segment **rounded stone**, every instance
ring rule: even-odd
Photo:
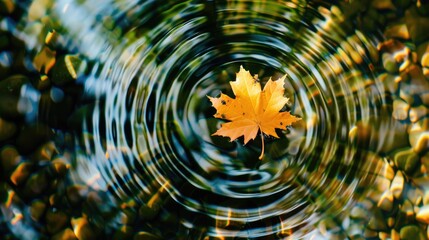
[[[400,229],[400,234],[399,232],[400,238],[402,240],[424,240],[426,239],[423,232],[422,231],[418,226],[414,225],[407,225],[409,226],[405,226]]]
[[[404,187],[404,177],[401,171],[397,171],[397,172],[393,180],[392,181],[390,188],[390,190],[395,198],[398,199],[400,199],[401,198]]]
[[[424,205],[426,206],[421,207],[417,213],[416,216],[416,220],[423,223],[428,224],[429,224],[429,205]]]
[[[64,212],[60,211],[53,211],[51,208],[46,214],[46,218],[47,230],[49,233],[54,234],[58,232],[64,228],[69,221],[69,217]]]
[[[31,163],[25,162],[21,162],[11,175],[10,179],[13,184],[17,186],[18,186],[25,182],[28,178],[30,176],[33,165]]]
[[[25,189],[26,193],[30,194],[31,196],[35,196],[40,195],[43,191],[47,189],[48,185],[48,179],[45,172],[43,171],[38,171],[40,172],[33,173],[27,181],[25,185]]]
[[[388,53],[384,53],[383,52],[382,57],[383,66],[386,71],[390,73],[397,73],[399,69],[399,67],[395,59],[392,54]]]
[[[90,224],[86,218],[85,217],[82,217],[78,218],[72,218],[71,220],[71,224],[73,228],[75,234],[78,239],[97,239],[97,235],[95,231],[92,228]]]
[[[87,187],[82,185],[72,185],[66,189],[66,194],[67,198],[71,204],[75,206],[81,204],[86,197],[89,191]]]
[[[0,117],[0,142],[3,141],[7,140],[14,136],[17,128],[15,123],[8,121]]]
[[[40,219],[43,215],[45,211],[46,207],[46,203],[40,200],[36,200],[32,202],[30,208],[30,215],[33,220],[36,221],[36,222],[40,220]]]
[[[21,157],[15,147],[14,147],[10,145],[7,145],[0,149],[0,153],[1,167],[4,173],[8,173],[17,167],[21,160]]]
[[[16,140],[16,144],[17,148],[20,152],[24,154],[29,153],[33,151],[42,144],[51,139],[54,134],[53,130],[47,126],[40,123],[35,124],[25,125],[21,130]]]
[[[418,165],[419,161],[419,156],[415,153],[413,149],[407,148],[403,149],[402,149],[395,153],[394,157],[394,161],[397,167],[401,170],[408,174],[412,174]]]
[[[383,193],[378,202],[377,207],[378,207],[383,210],[388,212],[392,210],[394,198],[392,193],[388,190]]]
[[[26,84],[30,82],[28,78],[26,76],[22,75],[14,75],[0,81],[0,95],[4,95],[19,96],[21,92],[21,87]]]

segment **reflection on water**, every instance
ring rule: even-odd
[[[425,239],[429,220],[426,191],[427,181],[427,96],[429,70],[428,35],[424,30],[429,26],[427,3],[423,1],[299,1],[111,1],[36,0],[19,2],[5,1],[1,3],[0,62],[0,123],[1,197],[0,234],[11,239],[63,238],[94,239],[104,237],[118,239],[212,239],[265,237],[269,239],[321,238],[330,239],[360,238]],[[287,130],[278,132],[280,139],[267,138],[264,160],[258,160],[261,144],[259,139],[244,145],[242,139],[230,143],[227,138],[211,136],[223,121],[212,117],[215,110],[206,97],[231,92],[229,81],[234,80],[240,65],[257,75],[263,85],[271,75],[275,79],[286,74],[286,97],[291,99],[285,109],[304,119]]]

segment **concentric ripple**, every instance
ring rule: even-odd
[[[87,18],[86,28],[71,33],[78,41],[88,39],[95,43],[81,48],[81,52],[97,61],[93,68],[93,73],[85,83],[86,93],[96,100],[91,117],[83,122],[85,133],[77,138],[75,179],[109,191],[120,201],[133,200],[156,212],[157,218],[144,223],[158,234],[168,238],[179,232],[198,238],[206,236],[241,237],[302,237],[311,233],[318,221],[326,215],[336,216],[352,204],[364,184],[370,183],[376,164],[373,158],[377,150],[372,137],[359,135],[360,127],[376,118],[384,101],[381,86],[373,76],[376,38],[367,36],[345,24],[337,7],[328,1],[307,2],[303,1],[161,1],[114,1],[96,6],[85,3],[64,2],[57,5],[58,12],[82,12],[89,8],[94,19]],[[212,117],[214,110],[206,96],[215,96],[222,92],[230,94],[229,81],[234,80],[241,64],[264,83],[272,76],[277,79],[287,73],[286,94],[291,100],[285,109],[304,119],[280,134],[280,139],[267,139],[266,154],[262,161],[258,160],[261,144],[258,139],[243,146],[243,140],[231,142],[226,138],[211,136],[223,121]],[[112,25],[107,26],[96,22],[107,18]]]

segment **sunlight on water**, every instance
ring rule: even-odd
[[[425,96],[427,75],[416,62],[420,55],[411,53],[417,48],[389,38],[417,38],[413,32],[402,33],[402,26],[384,31],[384,27],[373,28],[353,1],[180,1],[123,1],[47,0],[17,4],[23,14],[2,19],[1,28],[21,41],[27,51],[26,69],[36,79],[20,88],[17,114],[24,127],[40,122],[47,125],[44,147],[27,148],[26,143],[14,150],[14,140],[2,140],[1,159],[27,159],[46,159],[36,163],[19,160],[10,169],[3,163],[5,178],[1,221],[4,233],[27,239],[58,235],[62,237],[73,235],[81,239],[113,235],[118,239],[136,238],[183,239],[266,238],[271,239],[340,239],[365,237],[406,236],[412,232],[422,237],[427,221],[424,194],[426,163],[426,126],[422,119],[427,113]],[[284,131],[278,131],[280,139],[265,136],[266,148],[263,160],[258,159],[261,144],[259,138],[244,145],[242,139],[230,142],[225,138],[212,135],[224,120],[212,118],[215,111],[206,97],[232,93],[229,85],[242,65],[264,85],[271,76],[276,79],[286,74],[285,94],[290,100],[284,109],[303,119]],[[366,11],[388,11],[375,0]],[[31,151],[37,148],[47,157],[34,157]],[[47,187],[33,189],[42,181]],[[24,211],[31,211],[30,217],[23,217]],[[4,113],[0,105],[0,116],[9,119]],[[15,196],[23,200],[6,200]],[[56,184],[48,188],[50,180]]]

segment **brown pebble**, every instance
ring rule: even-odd
[[[401,120],[406,120],[408,117],[409,108],[409,104],[406,102],[402,100],[394,100],[393,103],[393,111],[392,115],[394,119]]]
[[[59,178],[63,177],[67,173],[68,167],[63,159],[59,158],[56,159],[52,161],[52,165],[50,166],[53,174],[55,177],[59,177]]]
[[[409,225],[401,228],[400,233],[400,239],[403,240],[424,240],[426,239],[422,231],[419,226],[413,225]]]
[[[377,206],[381,209],[385,211],[390,211],[392,210],[394,198],[392,193],[388,190],[387,191],[383,193],[378,202]]]
[[[382,211],[378,209],[374,209],[374,211],[372,211],[373,215],[370,219],[367,227],[372,230],[379,231],[384,231],[388,229],[387,225],[385,221],[386,220],[381,212]]]
[[[421,207],[417,213],[416,216],[416,220],[423,223],[428,224],[429,224],[429,205],[424,205],[426,206]]]
[[[0,118],[0,141],[4,141],[9,139],[14,136],[17,131],[17,127],[15,123],[10,121],[8,121],[2,118]]]
[[[53,130],[49,127],[40,123],[36,123],[38,124],[25,125],[22,129],[17,137],[16,142],[17,149],[23,154],[32,152],[33,151],[42,144],[51,139],[54,134]]]
[[[31,163],[25,162],[21,162],[11,175],[10,179],[12,183],[16,186],[18,186],[25,182],[29,176],[33,165]]]
[[[82,202],[86,197],[89,191],[87,187],[82,185],[75,185],[68,187],[66,190],[66,195],[70,203],[70,204],[75,205],[82,203]]]
[[[40,172],[33,173],[27,181],[25,185],[25,192],[33,196],[36,196],[42,193],[48,186],[48,179],[45,172],[43,171],[38,171]]]
[[[406,173],[408,174],[412,174],[413,172],[419,164],[419,157],[413,149],[408,148],[404,148],[397,151],[394,156],[394,161],[398,169],[402,170]]]
[[[419,106],[411,108],[409,113],[410,121],[414,123],[420,120],[428,115],[429,115],[429,110],[426,106],[422,105]],[[429,94],[427,96],[429,99]],[[425,95],[424,97],[426,97]]]
[[[424,41],[429,39],[429,31],[426,30],[429,29],[429,18],[425,17],[421,17],[418,12],[416,6],[412,6],[405,11],[405,22],[407,26],[410,36],[414,43],[420,43]]]
[[[13,75],[5,79],[0,81],[0,95],[8,95],[19,96],[21,91],[22,86],[29,83],[30,82],[28,78],[26,76],[17,74],[19,75]]]
[[[75,234],[78,239],[84,239],[86,240],[97,239],[97,236],[87,219],[85,217],[82,217],[78,218],[72,218],[71,220],[71,224],[73,228],[73,230]]]
[[[54,234],[58,232],[64,228],[69,221],[69,217],[64,212],[60,211],[53,211],[51,208],[46,214],[46,218],[47,230],[49,233]]]
[[[8,145],[6,146],[5,146],[0,150],[0,154],[1,166],[4,173],[7,173],[11,171],[20,163],[21,159],[21,157],[15,147]]]
[[[0,94],[0,116],[5,118],[9,120],[14,120],[19,119],[23,116],[21,112],[20,112],[18,108],[19,96],[16,96],[8,94]]]
[[[392,24],[388,25],[384,33],[384,36],[389,39],[389,38],[402,39],[406,40],[410,38],[410,35],[408,31],[407,27],[405,23],[395,23],[397,24]]]
[[[41,217],[44,213],[46,208],[46,203],[40,200],[36,200],[32,202],[30,208],[30,215],[33,220],[37,222]]]
[[[400,198],[402,195],[403,190],[404,186],[404,179],[403,175],[401,171],[397,171],[397,172],[393,180],[392,181],[390,188],[390,190],[393,194],[393,195],[396,199],[400,199]]]
[[[40,146],[33,154],[32,159],[37,162],[42,161],[50,161],[53,156],[58,153],[58,151],[54,142],[52,141],[48,141]]]

